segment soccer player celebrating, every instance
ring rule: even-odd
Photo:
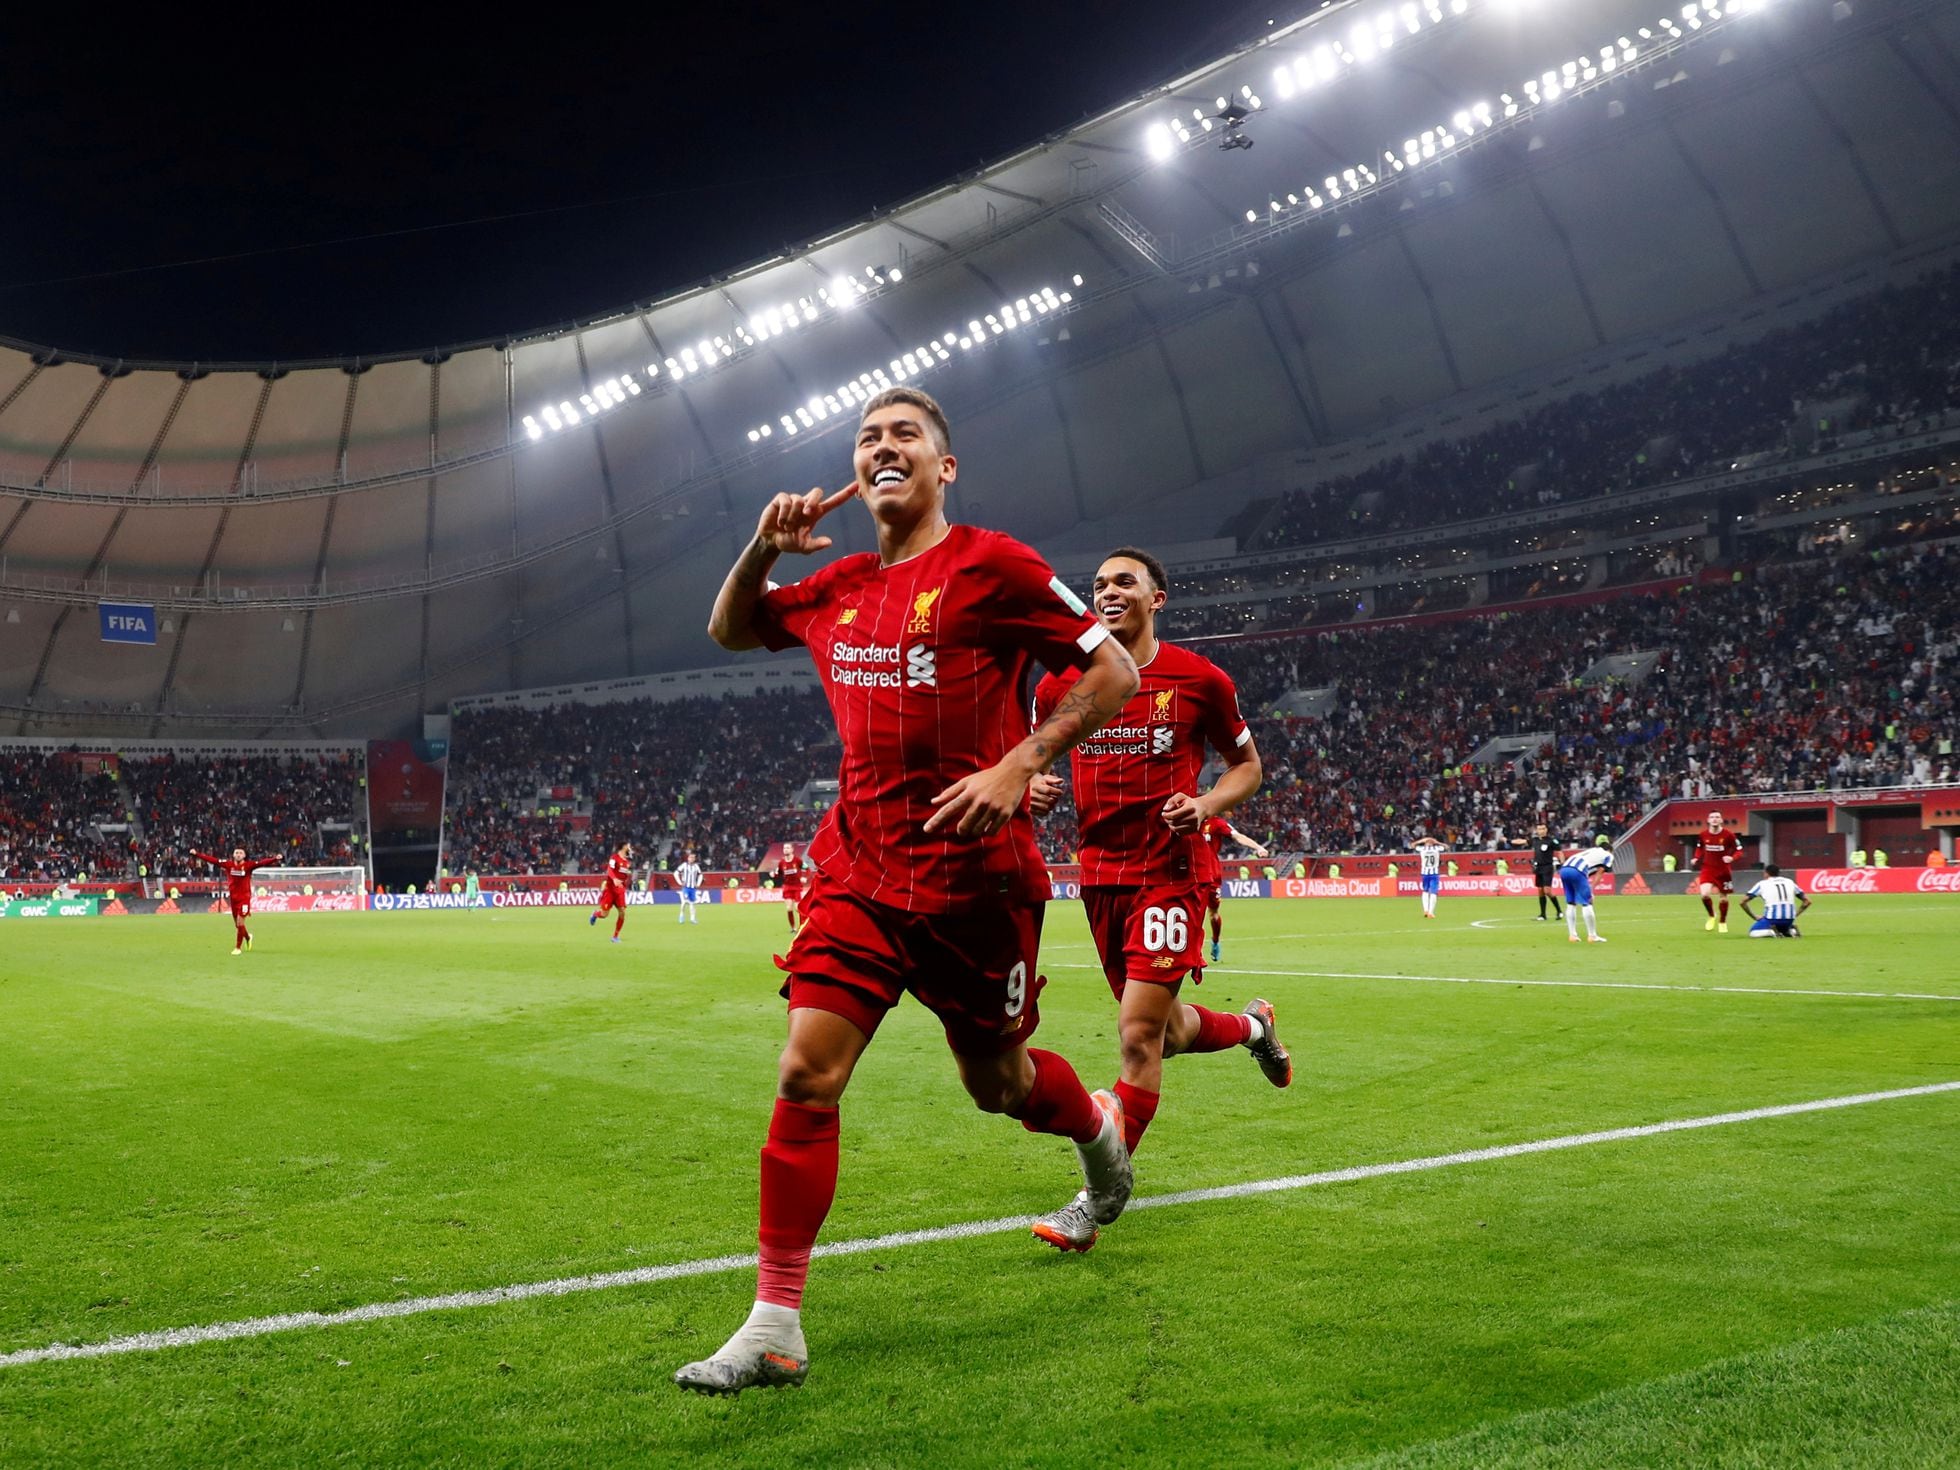
[[[596,925],[607,912],[617,910],[617,916],[611,942],[620,943],[626,911],[627,893],[631,883],[633,848],[629,841],[612,854],[605,871],[599,904],[588,920],[589,925]]]
[[[702,869],[693,850],[684,850],[682,863],[676,868],[674,876],[680,895],[681,914],[678,923],[698,923],[697,914],[703,877]]]
[[[1220,877],[1204,835],[1205,822],[1247,800],[1260,786],[1262,766],[1230,677],[1206,658],[1157,638],[1154,619],[1168,597],[1162,564],[1146,551],[1125,547],[1108,554],[1092,584],[1096,613],[1138,665],[1141,687],[1118,716],[1073,751],[1071,766],[1080,834],[1083,902],[1107,980],[1119,1004],[1120,1066],[1114,1093],[1121,1102],[1126,1147],[1133,1153],[1159,1106],[1165,1056],[1248,1047],[1270,1083],[1283,1088],[1291,1081],[1291,1059],[1277,1037],[1272,1005],[1255,999],[1243,1014],[1216,1012],[1178,1000],[1185,975],[1202,980],[1205,884]],[[1087,1251],[1098,1238],[1098,1220],[1086,1193],[1034,1223],[1034,1236],[1065,1251]],[[1063,706],[1082,680],[1073,671],[1046,676],[1035,691],[1034,718],[1042,722]],[[1208,744],[1222,755],[1226,767],[1211,791],[1196,792]],[[1033,804],[1045,813],[1059,795],[1059,777],[1042,778]]]
[[[1204,825],[1205,857],[1209,877],[1204,885],[1205,899],[1211,932],[1210,958],[1213,963],[1220,962],[1222,934],[1222,848],[1226,842],[1236,842],[1262,860],[1270,857],[1270,850],[1234,827],[1223,817],[1209,819]]]
[[[1569,942],[1579,943],[1577,916],[1583,916],[1589,942],[1597,943],[1607,942],[1597,932],[1591,878],[1594,873],[1613,868],[1613,854],[1604,845],[1595,845],[1572,854],[1560,866],[1558,875],[1564,891]]]
[[[1132,659],[1031,549],[1002,534],[946,522],[945,491],[958,472],[945,416],[933,399],[914,387],[892,387],[870,398],[860,414],[852,485],[835,493],[781,494],[770,502],[718,595],[708,631],[726,649],[809,647],[843,742],[839,794],[808,850],[814,868],[786,960],[789,1036],[779,1062],[777,1099],[761,1159],[758,1297],[749,1319],[714,1355],[675,1374],[681,1387],[711,1394],[802,1383],[809,1367],[800,1310],[812,1249],[834,1196],[839,1168],[839,1099],[884,1016],[908,990],[938,1017],[966,1089],[978,1107],[1074,1142],[1099,1223],[1119,1215],[1132,1187],[1119,1103],[1106,1093],[1092,1098],[1063,1057],[1027,1045],[1038,1024],[1036,955],[1043,905],[1052,892],[1027,809],[1028,782],[1119,710],[1138,686]],[[875,523],[877,551],[844,557],[783,588],[766,581],[779,556],[824,551],[833,539],[816,531],[823,517],[861,495]],[[1085,669],[1075,688],[1040,728],[1029,734],[1019,692],[1033,660]]]
[[[1435,837],[1425,835],[1412,844],[1419,861],[1422,912],[1425,919],[1434,919],[1438,896],[1440,889],[1441,861],[1446,845]]]
[[[1802,937],[1797,925],[1797,918],[1812,905],[1812,901],[1793,880],[1782,876],[1778,865],[1769,864],[1764,867],[1764,878],[1752,887],[1739,903],[1753,921],[1748,937]],[[1750,904],[1758,898],[1765,904],[1765,911],[1761,917],[1756,916]]]
[[[798,911],[805,879],[804,862],[797,854],[794,842],[784,842],[782,854],[774,870],[774,876],[782,894],[790,931],[794,934],[799,926]]]
[[[1728,932],[1727,922],[1733,885],[1733,868],[1742,851],[1737,835],[1725,828],[1725,817],[1721,811],[1710,811],[1707,816],[1706,829],[1697,836],[1690,855],[1697,869],[1697,889],[1707,915],[1704,931]],[[1716,905],[1719,898],[1719,916]]]
[[[235,957],[251,947],[252,937],[247,926],[251,913],[252,891],[251,876],[257,869],[277,864],[279,859],[277,854],[257,859],[248,859],[244,847],[235,847],[229,859],[193,850],[191,855],[199,860],[222,868],[227,881],[229,907],[235,925],[235,947],[232,953]]]
[[[1529,848],[1531,853],[1534,879],[1539,909],[1538,922],[1546,922],[1546,902],[1550,900],[1553,920],[1561,917],[1558,895],[1555,891],[1555,870],[1558,865],[1558,844],[1551,838],[1547,824],[1540,822],[1534,826]]]

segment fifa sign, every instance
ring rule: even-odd
[[[110,643],[156,645],[158,622],[154,605],[103,602],[99,604],[101,640]]]

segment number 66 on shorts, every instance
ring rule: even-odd
[[[1143,887],[1085,887],[1082,894],[1089,925],[1110,986],[1119,997],[1127,980],[1170,984],[1194,973],[1201,976],[1204,963],[1202,946],[1204,897],[1199,885],[1189,883]]]

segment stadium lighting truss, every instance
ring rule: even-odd
[[[747,430],[746,439],[753,446],[775,437],[778,426],[784,439],[814,428],[831,417],[849,414],[882,390],[922,376],[960,355],[980,350],[994,340],[1069,310],[1076,302],[1073,290],[1044,286],[1034,292],[990,310],[900,353],[886,365],[862,371],[828,392],[815,395],[778,416],[774,425],[766,421]],[[1078,289],[1084,285],[1084,278],[1076,273],[1069,284]]]
[[[1288,227],[1336,204],[1382,188],[1399,176],[1448,156],[1498,128],[1520,125],[1563,99],[1608,83],[1621,73],[1663,59],[1734,18],[1766,10],[1773,0],[1714,0],[1683,5],[1678,18],[1666,16],[1579,57],[1564,60],[1519,83],[1517,93],[1501,92],[1496,101],[1478,100],[1382,152],[1378,163],[1361,162],[1282,194],[1269,195],[1265,209],[1247,207],[1243,224],[1227,232],[1226,248],[1251,243],[1245,227],[1265,224],[1260,233]],[[1214,240],[1177,265],[1186,269],[1223,251]]]
[[[842,272],[810,294],[756,310],[734,323],[731,335],[717,334],[679,348],[675,354],[647,363],[643,373],[631,370],[595,383],[575,397],[541,405],[520,420],[527,438],[533,442],[603,415],[664,382],[679,383],[753,351],[767,341],[830,320],[902,282],[905,273],[901,267],[866,266],[861,277]]]

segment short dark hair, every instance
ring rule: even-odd
[[[1766,864],[1763,870],[1767,877],[1775,877],[1780,875],[1780,868],[1774,864]]]
[[[1136,561],[1145,567],[1149,573],[1157,590],[1168,593],[1169,587],[1167,574],[1161,561],[1149,552],[1133,546],[1123,546],[1112,550],[1105,555],[1105,561],[1119,557]]]
[[[865,403],[860,416],[860,424],[875,410],[896,404],[905,404],[917,407],[924,411],[934,431],[941,455],[951,453],[950,430],[945,413],[937,401],[924,390],[904,385],[897,385],[878,392]]]

